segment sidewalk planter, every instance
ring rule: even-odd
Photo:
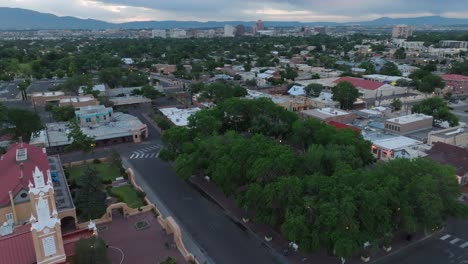
[[[268,242],[272,241],[272,237],[266,236],[263,238]]]
[[[393,249],[392,248],[390,245],[386,246],[384,244],[383,249],[384,251],[389,252]]]
[[[242,221],[245,223],[247,223],[251,220],[248,218],[244,218],[243,216]]]
[[[366,262],[366,263],[370,261],[370,256],[361,256],[361,260],[364,262]]]

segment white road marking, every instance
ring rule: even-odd
[[[449,242],[452,244],[454,244],[460,241],[462,239],[456,238],[451,241]]]
[[[130,159],[133,159],[134,158],[136,154],[134,152],[130,157]]]
[[[468,242],[463,243],[465,244],[460,245],[461,248],[464,248],[468,246]]]
[[[441,236],[440,240],[445,240],[450,237],[452,236],[450,235],[446,235],[442,237]]]
[[[151,153],[149,157],[149,158],[153,158],[153,157],[155,153]]]

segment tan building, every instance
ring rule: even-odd
[[[354,113],[350,113],[339,109],[333,108],[323,108],[319,109],[312,109],[301,111],[300,114],[304,116],[309,117],[315,118],[325,122],[335,121],[343,124],[347,124],[351,123],[356,119],[356,115]]]
[[[89,96],[68,97],[60,99],[59,104],[59,106],[73,106],[74,108],[78,108],[88,106],[92,106],[99,105],[99,101],[96,100],[93,96],[89,95]]]
[[[393,27],[392,34],[392,38],[405,38],[405,39],[413,35],[413,29],[411,26],[405,25],[397,25]]]
[[[403,135],[415,132],[432,128],[433,122],[433,117],[422,114],[413,114],[411,115],[403,116],[389,119],[385,121],[384,127],[385,131]]]
[[[437,131],[433,131],[429,132],[428,137],[428,144],[435,144],[436,142],[440,142],[456,146],[468,148],[468,125],[463,126],[459,126],[441,130]]]
[[[31,99],[33,103],[33,105],[40,106],[44,106],[49,102],[58,104],[58,103],[61,99],[65,97],[65,93],[58,91],[54,92],[50,92],[34,93],[31,97]]]
[[[70,105],[76,108],[81,107],[94,105],[98,105],[99,103],[92,95],[76,96],[67,96],[62,92],[57,91],[57,92],[36,93],[31,96],[31,99],[34,105],[39,106],[46,106],[47,104],[51,104],[57,106],[66,106]]]

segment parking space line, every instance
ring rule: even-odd
[[[459,246],[462,248],[464,248],[468,246],[468,242],[466,242],[461,245]]]
[[[460,241],[462,239],[456,238],[451,241],[449,242],[452,244],[454,244]]]
[[[440,238],[440,240],[445,240],[450,237],[452,236],[450,235],[448,235],[448,234]]]

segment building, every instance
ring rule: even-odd
[[[402,79],[407,81],[411,81],[411,79],[399,76],[391,76],[379,74],[372,74],[368,75],[364,75],[362,76],[365,80],[369,80],[379,82],[390,84],[395,84],[398,80]]]
[[[408,50],[420,51],[425,49],[424,42],[422,41],[403,41],[399,46],[399,48],[404,48]]]
[[[71,106],[75,108],[77,108],[89,106],[94,106],[99,105],[99,101],[94,98],[95,97],[89,96],[81,96],[71,97],[72,96],[60,99],[58,106]]]
[[[332,99],[333,95],[332,93],[326,92],[321,92],[319,96],[317,97],[313,97],[309,98],[311,105],[309,105],[313,108],[339,108],[340,104],[339,102],[335,101]]]
[[[201,110],[201,109],[197,107],[188,109],[181,109],[173,107],[169,107],[171,108],[161,108],[159,109],[162,114],[171,121],[174,125],[179,126],[187,126],[189,117]]]
[[[62,92],[49,92],[45,93],[36,93],[31,96],[31,100],[35,106],[44,106],[48,105],[59,106],[72,106],[76,108],[81,107],[92,105],[98,105],[99,103],[92,95],[78,96],[67,96]]]
[[[318,27],[314,27],[314,32],[318,34],[326,34],[326,27],[322,26],[316,26]]]
[[[392,34],[392,38],[403,38],[405,39],[413,35],[413,30],[411,26],[405,25],[397,25],[393,27]]]
[[[428,152],[427,158],[438,162],[445,165],[449,165],[455,168],[456,172],[456,176],[459,184],[464,185],[468,184],[468,149],[444,143],[440,142],[436,142],[432,148]]]
[[[402,74],[403,77],[407,77],[412,73],[419,69],[418,67],[413,66],[405,64],[401,65],[398,65],[398,69]]]
[[[165,29],[153,29],[152,32],[152,38],[165,38],[167,37],[167,33]]]
[[[403,135],[408,134],[415,132],[424,130],[431,129],[433,125],[433,117],[428,115],[420,114],[414,114],[388,119],[385,122],[385,131]]]
[[[463,41],[447,40],[442,40],[444,41],[440,41],[439,43],[442,48],[447,48],[464,49],[468,49],[468,43],[467,41]]]
[[[246,30],[245,31],[245,26],[241,24],[239,26],[238,24],[235,28],[235,33],[236,31],[235,35],[239,37],[239,36],[243,36],[244,35]]]
[[[122,58],[121,60],[124,64],[128,65],[132,65],[134,64],[134,60],[131,58]]]
[[[234,27],[230,25],[225,25],[224,28],[224,37],[234,37],[235,35],[235,27]]]
[[[348,124],[353,122],[356,118],[356,114],[348,112],[338,109],[334,108],[323,108],[319,109],[314,109],[304,110],[299,113],[304,116],[309,117],[315,118],[324,122],[328,122],[333,121],[344,124]]]
[[[463,126],[459,126],[441,130],[429,132],[428,137],[428,144],[434,144],[437,142],[441,142],[443,143],[461,147],[468,148],[468,124]]]
[[[374,157],[378,160],[388,161],[397,158],[415,158],[425,156],[424,151],[419,151],[418,148],[423,142],[403,136],[377,132],[368,134],[364,133],[363,137],[372,143],[371,147],[371,151]]]
[[[97,84],[92,87],[92,91],[95,91],[100,93],[101,94],[105,94],[107,89],[107,88],[105,84]],[[83,95],[84,93],[84,89],[87,87],[85,86],[81,86],[80,88],[79,86],[79,91],[78,91],[80,95]]]
[[[265,30],[264,22],[261,20],[257,20],[256,24],[255,27],[256,25],[256,29],[257,31],[261,30]]]
[[[41,263],[45,264],[64,263],[71,252],[65,248],[74,248],[74,243],[80,238],[78,237],[70,242],[69,238],[76,235],[86,238],[92,234],[88,230],[74,231],[67,234],[61,232],[68,232],[70,227],[74,230],[77,219],[67,182],[58,156],[47,156],[46,150],[24,143],[18,143],[10,148],[2,157],[0,161],[0,169],[2,173],[0,177],[0,224],[0,263],[11,263],[20,264]]]
[[[75,112],[76,118],[80,126],[81,131],[86,135],[94,138],[97,145],[107,145],[124,142],[131,142],[138,143],[148,137],[148,130],[146,124],[142,123],[137,117],[119,112],[113,112],[113,108],[107,108],[101,105],[97,106],[90,106],[81,108]],[[73,139],[68,139],[68,134],[70,130],[70,124],[67,122],[59,122],[57,123],[47,123],[45,130],[38,134],[31,137],[31,144],[38,146],[45,146],[51,152],[58,153],[63,151],[65,147],[71,144]]]
[[[361,78],[349,77],[341,77],[332,82],[336,85],[343,81],[349,82],[352,84],[358,89],[360,94],[363,99],[371,99],[376,98],[380,96],[389,96],[393,95],[404,94],[408,91],[403,87],[398,87],[382,82],[366,80]]]
[[[443,80],[444,80],[446,84],[446,88],[448,88],[453,94],[458,95],[463,95],[468,94],[468,76],[461,75],[457,74],[445,74],[441,76]]]
[[[288,90],[288,94],[289,94],[293,96],[305,96],[306,94],[305,90],[304,88],[306,87],[302,86],[295,85],[293,86]]]
[[[186,38],[187,36],[187,34],[186,30],[182,29],[170,29],[169,34],[170,37],[173,38]]]

